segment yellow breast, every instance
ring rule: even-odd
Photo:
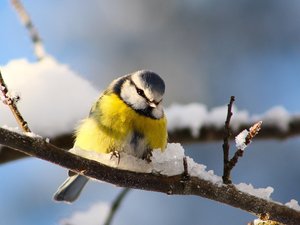
[[[94,106],[90,117],[84,120],[78,128],[76,132],[76,140],[74,145],[86,150],[88,150],[105,153],[111,152],[112,150],[116,150],[120,151],[129,134],[136,132],[143,135],[147,144],[150,149],[160,148],[162,151],[166,147],[167,141],[167,135],[166,120],[165,116],[160,119],[153,119],[139,114],[126,104],[115,94],[112,93],[103,95]]]

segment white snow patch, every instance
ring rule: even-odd
[[[297,200],[293,199],[291,199],[290,202],[288,202],[285,204],[286,206],[295,210],[300,211],[300,207]]]
[[[222,178],[219,176],[215,175],[213,170],[206,170],[207,166],[205,165],[196,163],[192,158],[188,157],[187,156],[188,167],[188,171],[190,176],[194,176],[211,182],[220,186],[221,185],[223,184]]]
[[[247,146],[245,143],[246,142],[246,138],[249,133],[247,130],[244,130],[236,136],[235,139],[237,149],[239,149],[243,151]]]
[[[206,118],[207,114],[207,109],[205,105],[196,103],[192,103],[190,104],[184,105],[174,104],[165,110],[166,116],[168,120],[168,129],[169,131],[173,131],[179,129],[190,128],[193,136],[198,136],[199,134],[199,130],[202,126]]]
[[[92,151],[84,150],[77,147],[73,147],[75,148],[70,149],[70,152],[74,154],[79,155],[85,158],[92,160],[94,160],[111,167],[125,170],[129,170],[137,172],[148,173],[152,172],[152,168],[151,164],[147,163],[147,161],[143,160],[123,152],[119,152],[120,156],[120,160],[118,164],[118,159],[110,153],[111,154],[100,153]]]
[[[233,130],[237,130],[240,125],[249,122],[250,120],[249,112],[245,110],[238,110],[237,107],[233,106],[232,113],[233,111],[233,114],[231,118],[231,122],[230,123]],[[227,115],[227,112],[224,118],[224,122],[225,124],[225,119]]]
[[[193,103],[186,105],[174,104],[165,110],[168,121],[168,131],[174,131],[178,129],[182,129],[187,128],[191,130],[193,136],[198,136],[200,130],[202,126],[212,126],[218,128],[222,128],[225,122],[227,114],[227,105],[217,107],[210,109],[209,111],[205,105],[198,103]],[[233,115],[232,115],[230,124],[234,131],[242,124],[250,123],[249,124],[259,121],[263,121],[265,125],[271,124],[276,126],[280,129],[284,131],[289,128],[289,123],[293,115],[292,115],[282,106],[276,106],[261,115],[256,115],[250,116],[246,110],[238,110],[234,105],[232,108]]]
[[[24,132],[25,135],[29,137],[36,138],[41,138],[43,137],[39,135],[32,132]]]
[[[265,188],[254,188],[252,184],[240,183],[235,185],[236,188],[241,191],[257,197],[268,200],[272,199],[270,197],[274,190],[273,188],[269,186]]]
[[[123,152],[120,152],[120,162],[114,157],[111,158],[111,154],[95,153],[97,152],[83,150],[78,148],[74,148],[70,150],[71,153],[79,155],[83,157],[97,161],[109,166],[114,167],[120,169],[129,170],[137,172],[150,173],[157,173],[165,175],[170,176],[181,174],[184,172],[183,159],[185,156],[183,147],[177,143],[168,143],[167,148],[162,152],[159,150],[153,150],[152,155],[152,162],[149,163],[144,160],[135,157],[127,154]],[[214,174],[212,170],[207,171],[205,165],[200,164],[196,163],[193,159],[187,156],[188,170],[189,175],[201,178],[214,183],[222,184],[222,178]]]
[[[4,129],[14,132],[18,133],[22,133],[22,132],[19,127],[11,127],[7,125],[2,125],[1,127]]]
[[[260,219],[256,219],[253,221],[253,225],[261,225],[266,223],[266,221]]]
[[[205,120],[205,124],[215,126],[213,127],[219,128],[223,126],[224,126],[225,121],[227,114],[227,106],[218,106],[220,107],[215,107],[211,109],[206,116]]]
[[[224,126],[227,115],[228,107],[226,104],[225,106],[221,106],[212,108],[208,113],[205,120],[205,124],[216,127],[217,128],[221,128]],[[245,122],[249,121],[249,116],[248,112],[244,110],[240,111],[237,109],[238,108],[234,106],[233,105],[232,110],[233,115],[232,115],[230,124],[234,129],[238,127],[241,123],[245,123]]]
[[[80,211],[73,213],[73,215],[69,218],[63,219],[58,223],[61,225],[71,225],[69,224],[76,225],[95,225],[104,224],[109,213],[110,209],[110,204],[101,202],[91,206],[87,211]]]
[[[266,112],[262,115],[255,115],[252,117],[252,121],[258,121],[260,120],[264,122],[264,124],[270,124],[275,125],[280,129],[284,131],[288,130],[291,117],[290,113],[282,106],[275,106]]]
[[[162,174],[170,176],[179,174],[183,172],[184,170],[183,166],[184,150],[180,144],[178,143],[168,143],[167,148],[163,152],[159,150],[157,150],[153,151],[152,155],[152,161],[153,171]]]
[[[18,59],[10,61],[7,65],[1,66],[2,74],[10,92],[20,93],[21,100],[18,103],[18,107],[25,120],[27,121],[31,130],[44,136],[52,136],[73,130],[74,124],[79,120],[87,116],[93,102],[100,92],[96,91],[89,82],[84,79],[77,73],[71,70],[67,65],[58,62],[53,58],[49,56],[38,62],[29,62],[25,59]],[[0,121],[0,125],[5,124],[11,127],[16,125],[15,119],[6,105],[0,103],[0,110],[1,114]]]
[[[224,126],[225,121],[227,114],[227,106],[222,106],[213,108],[209,111],[204,104],[196,103],[192,103],[186,105],[174,104],[169,107],[165,111],[168,121],[168,131],[174,131],[178,129],[182,129],[187,128],[191,130],[193,136],[197,137],[202,126],[206,125],[215,127],[220,128]],[[234,115],[231,120],[231,125],[235,130],[241,123],[245,123],[249,121],[249,116],[248,112],[244,110],[240,111],[235,107],[233,105],[232,111]]]

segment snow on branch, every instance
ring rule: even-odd
[[[273,201],[268,198],[261,198],[238,189],[233,185],[227,185],[205,178],[201,178],[202,171],[199,176],[194,175],[198,171],[189,171],[190,177],[187,179],[183,179],[183,164],[182,167],[182,173],[167,176],[159,173],[145,172],[137,172],[110,167],[96,161],[85,158],[71,153],[46,142],[41,138],[35,138],[22,134],[0,128],[0,144],[5,145],[29,155],[51,162],[86,176],[122,187],[132,188],[165,193],[171,195],[194,195],[199,196],[227,204],[241,209],[253,214],[258,215],[262,213],[270,213],[270,219],[286,224],[295,225],[300,224],[300,211],[295,210],[285,205]],[[197,167],[189,166],[190,170]]]
[[[70,134],[75,126],[75,123],[87,115],[93,102],[101,92],[94,87],[79,74],[74,71],[67,65],[61,63],[49,55],[39,62],[30,62],[24,59],[20,59],[12,60],[5,65],[1,66],[4,78],[11,91],[17,92],[21,94],[22,99],[18,102],[18,106],[29,123],[32,130],[44,136],[49,136],[53,138],[63,135]],[[168,127],[169,137],[172,142],[193,142],[219,140],[223,139],[224,116],[228,110],[226,105],[208,109],[206,105],[199,103],[192,103],[184,105],[174,103],[168,107],[167,106],[165,111],[168,122]],[[250,127],[257,121],[264,120],[264,128],[257,138],[265,139],[268,138],[286,138],[300,134],[300,114],[290,114],[283,106],[277,106],[260,115],[250,115],[248,111],[244,110],[239,110],[233,106],[232,111],[235,115],[230,124],[230,128],[232,133],[232,137],[236,136],[240,131]],[[10,113],[0,104],[1,117],[0,120],[0,126],[5,125],[12,127],[15,123],[11,118]],[[81,107],[78,108],[78,101],[70,101],[70,99],[87,99],[81,102]],[[47,120],[40,116],[42,114],[47,116]],[[56,114],[52,113],[55,107]],[[28,86],[28,80],[32,81]],[[40,107],[36,111],[36,105]],[[67,103],[68,107],[64,107]]]
[[[227,106],[216,107],[208,110],[206,106],[200,103],[193,103],[186,105],[173,105],[166,109],[166,115],[168,119],[168,127],[170,139],[171,141],[186,142],[203,142],[221,140],[224,138],[224,115],[226,115],[227,110]],[[250,115],[246,110],[239,110],[233,106],[232,111],[235,116],[230,122],[231,138],[237,136],[240,132],[240,131],[248,128],[258,121],[264,121],[264,128],[257,137],[259,139],[284,139],[300,135],[300,113],[296,114],[291,114],[282,106],[276,106],[261,115]]]
[[[235,140],[237,149],[234,155],[230,160],[224,161],[224,169],[223,182],[229,184],[227,183],[231,183],[230,175],[231,171],[235,166],[237,163],[239,158],[243,156],[245,148],[250,144],[253,138],[257,135],[261,128],[262,122],[263,121],[260,121],[256,123],[251,127],[250,127],[249,131],[245,129],[240,134],[236,136]]]
[[[51,138],[51,142],[61,147],[71,148],[73,141],[72,132],[77,122],[88,114],[90,107],[101,91],[96,89],[86,80],[79,74],[75,72],[67,65],[60,63],[54,58],[48,55],[43,60],[36,62],[31,62],[23,59],[13,60],[1,67],[5,80],[10,89],[10,92],[17,92],[21,94],[21,99],[18,103],[18,107],[22,112],[29,124],[31,129],[38,134]],[[193,103],[184,105],[174,104],[166,108],[165,112],[168,120],[168,125],[169,141],[182,143],[191,142],[198,142],[218,140],[222,140],[224,132],[224,117],[227,111],[227,106],[220,106],[208,109],[206,105],[199,103]],[[232,112],[235,114],[230,123],[231,137],[235,137],[240,131],[249,128],[257,121],[264,120],[264,128],[256,138],[263,139],[271,138],[276,139],[280,139],[294,136],[300,134],[300,114],[290,114],[283,106],[277,106],[273,108],[261,115],[251,115],[245,110],[239,110],[232,105]],[[15,122],[5,104],[0,104],[0,126],[6,125],[10,127],[15,127]],[[24,154],[5,148],[1,148],[0,163],[10,162],[10,161],[24,157]],[[81,107],[78,108],[78,103],[77,99],[87,99],[80,102]],[[40,107],[36,109],[37,104]],[[31,81],[29,86],[28,80]],[[47,120],[43,119],[47,116]]]
[[[231,136],[230,124],[231,118],[233,114],[232,110],[234,101],[235,101],[235,97],[231,96],[229,104],[227,106],[227,114],[224,127],[223,148],[223,174],[222,178],[224,183],[226,184],[230,184],[232,183],[230,175],[232,170],[238,161],[239,158],[242,157],[245,149],[251,142],[253,138],[257,135],[261,128],[262,122],[263,121],[260,121],[251,126],[249,130],[244,130],[239,134],[235,137],[236,145],[237,149],[233,157],[229,160],[229,156],[230,148],[229,140]]]

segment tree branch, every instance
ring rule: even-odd
[[[257,135],[261,128],[262,122],[263,121],[260,121],[256,123],[251,127],[250,127],[249,131],[247,131],[248,133],[245,139],[244,138],[243,148],[241,148],[237,149],[234,155],[228,163],[228,169],[231,170],[234,168],[237,163],[239,158],[242,157],[245,149],[251,142],[253,138]],[[243,132],[247,130],[242,131]]]
[[[198,137],[193,136],[191,130],[187,128],[184,129],[172,130],[168,132],[168,136],[169,142],[191,143],[200,142],[205,142],[218,141],[223,139],[224,131],[224,127],[217,128],[217,127],[206,125],[201,127]],[[264,129],[260,131],[259,135],[255,138],[264,140],[269,139],[286,140],[284,139],[295,137],[300,135],[300,115],[294,115],[296,116],[291,116],[291,118],[288,125],[288,129],[284,130],[279,128],[276,122],[272,123],[264,123]],[[0,149],[0,164],[5,163],[25,157],[27,155],[17,152],[12,152],[11,149],[5,148]],[[51,142],[59,146],[64,148],[68,148],[72,147],[73,139],[72,133],[71,132],[52,138],[51,137]],[[232,134],[232,138],[239,134],[240,131],[248,128],[252,126],[254,122],[250,122],[245,123],[241,123],[238,127],[230,127]]]
[[[31,20],[29,15],[26,11],[20,0],[11,0],[11,3],[14,8],[19,16],[22,24],[26,27],[28,31],[32,42],[34,47],[34,52],[38,60],[39,60],[43,59],[46,55],[46,53],[41,39]]]
[[[203,125],[199,130],[199,136],[193,136],[191,129],[185,128],[169,131],[169,140],[172,142],[176,141],[182,143],[205,142],[222,140],[224,135],[224,127],[217,127],[210,125]],[[283,130],[278,126],[279,122],[274,121],[273,123],[264,123],[264,129],[260,131],[259,136],[256,137],[256,139],[277,139],[282,140],[300,135],[300,115],[290,116],[290,120],[288,123],[287,129]],[[248,128],[253,125],[253,121],[247,121],[249,122],[244,122],[235,127],[230,127],[232,134],[232,138],[239,134],[240,131]]]
[[[262,199],[237,190],[233,185],[218,185],[206,180],[195,177],[191,177],[188,181],[182,182],[182,174],[171,176],[167,176],[149,173],[139,173],[131,171],[121,170],[107,166],[95,161],[86,159],[68,152],[53,145],[48,143],[40,138],[34,138],[4,129],[0,127],[0,144],[8,146],[29,155],[48,161],[69,169],[77,173],[116,185],[122,187],[132,188],[178,195],[194,195],[203,197],[230,205],[256,215],[263,213],[270,213],[270,219],[286,224],[295,225],[300,224],[300,212],[278,203]]]

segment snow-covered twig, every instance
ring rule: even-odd
[[[31,132],[26,121],[23,118],[20,112],[17,107],[15,99],[8,96],[8,90],[7,86],[4,81],[1,71],[0,72],[0,91],[2,92],[3,98],[3,103],[8,105],[17,122],[20,127],[25,132]]]
[[[229,160],[229,152],[230,148],[229,141],[231,135],[230,126],[230,121],[232,114],[233,116],[232,109],[233,103],[235,99],[234,96],[231,96],[230,101],[228,105],[227,115],[224,127],[224,136],[223,141],[224,139],[223,148],[223,155],[224,159],[223,161],[224,165],[223,166],[223,174],[222,178],[224,183],[226,184],[230,184],[232,183],[230,175],[231,171],[238,161],[239,157],[243,157],[244,150],[250,143],[253,138],[254,138],[261,128],[262,121],[260,121],[251,126],[249,130],[243,130],[240,134],[236,136],[236,144],[237,148],[238,148],[233,157]]]
[[[257,134],[260,130],[261,129],[262,121],[260,121],[251,126],[249,130],[250,131],[245,130],[240,133],[240,134],[236,136],[236,145],[237,149],[234,155],[228,163],[226,169],[228,170],[229,176],[230,177],[231,170],[232,170],[238,161],[239,158],[242,157],[245,149],[251,142],[252,140]]]
[[[241,150],[244,151],[245,148],[250,144],[252,139],[257,135],[261,128],[262,122],[263,121],[259,121],[249,128],[249,130],[245,130],[243,131],[238,135],[237,135],[235,139],[236,143],[236,147]]]
[[[186,195],[196,195],[230,205],[256,215],[266,212],[270,212],[270,219],[286,224],[292,225],[296,225],[300,224],[300,212],[282,204],[265,199],[240,191],[233,185],[224,185],[197,177],[191,176],[188,182],[182,185],[182,174],[168,176],[155,173],[146,173],[123,170],[107,166],[98,162],[84,158],[66,151],[51,144],[40,138],[34,138],[4,129],[0,127],[0,144],[4,145],[22,152],[29,155],[48,161],[69,169],[75,172],[92,178],[110,183],[118,186],[145,190],[159,192],[167,194]]]
[[[43,59],[46,55],[46,53],[41,39],[30,18],[28,13],[26,11],[20,0],[11,0],[11,3],[14,8],[19,16],[22,23],[27,29],[29,33],[31,39],[34,46],[34,52],[38,60],[39,60]]]
[[[261,128],[262,122],[263,121],[259,121],[249,128],[249,132],[248,130],[243,130],[240,134],[236,136],[235,140],[237,149],[233,157],[225,164],[225,161],[224,164],[224,169],[223,182],[226,184],[231,184],[232,182],[230,177],[231,171],[235,166],[237,163],[239,158],[242,157],[245,149],[251,142],[253,138],[257,135]]]

